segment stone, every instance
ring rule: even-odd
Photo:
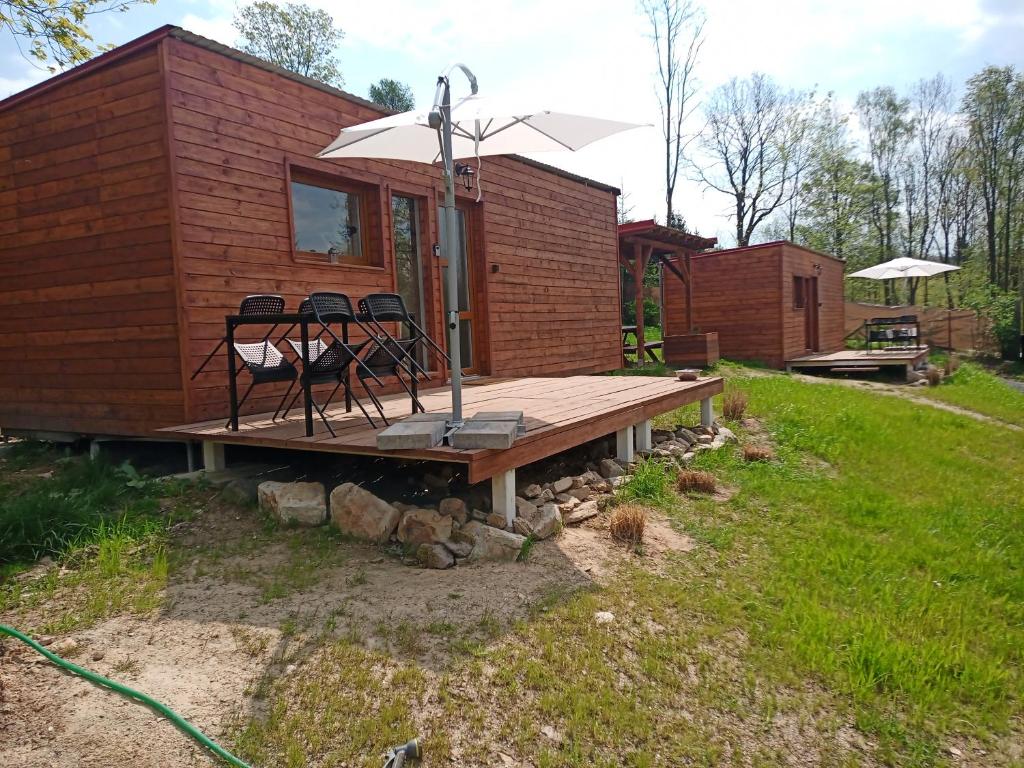
[[[510,421],[470,421],[465,422],[464,426],[453,433],[449,439],[453,448],[462,449],[506,449],[511,448],[517,436],[517,424]]]
[[[433,448],[441,443],[445,435],[446,423],[443,419],[434,418],[430,420],[405,420],[392,424],[377,434],[376,439],[377,448],[381,450],[400,450],[405,449],[420,450]]]
[[[469,557],[469,561],[501,561],[514,562],[519,556],[526,538],[522,535],[489,526],[474,521],[469,523],[459,532],[460,536],[467,536],[473,541],[472,553]]]
[[[304,526],[315,526],[324,523],[327,518],[326,496],[324,486],[317,482],[301,482],[289,483],[274,481],[266,481],[258,485],[258,498],[260,508],[283,523],[294,523]]]
[[[571,496],[582,502],[588,500],[592,496],[594,492],[592,488],[588,486],[581,486],[581,487],[572,489],[567,493]]]
[[[528,517],[536,513],[537,506],[528,500],[516,496],[515,501],[516,512],[519,517]]]
[[[602,478],[597,482],[590,485],[591,489],[597,494],[604,494],[611,493],[613,489],[612,485],[609,481]]]
[[[675,432],[676,439],[684,443],[689,446],[696,442],[698,436],[684,427],[679,427]]]
[[[597,501],[588,501],[580,505],[574,510],[563,516],[563,522],[565,526],[576,525],[588,519],[596,516],[601,512]]]
[[[562,530],[563,522],[562,515],[557,505],[549,503],[540,507],[536,516],[533,520],[529,521],[532,528],[534,537],[541,540],[546,539]]]
[[[551,483],[551,489],[555,495],[562,493],[564,493],[573,487],[573,477],[564,477]]]
[[[571,489],[578,489],[584,487],[585,481],[582,476],[576,476],[572,478],[572,484]]]
[[[486,516],[485,521],[486,525],[497,528],[504,529],[507,527],[507,521],[505,515],[498,513],[491,513]]]
[[[408,511],[403,514],[397,529],[397,537],[400,542],[410,548],[416,549],[423,544],[434,544],[443,542],[449,539],[452,533],[452,517],[440,515],[437,511],[430,509],[419,508]]]
[[[605,482],[604,480],[598,472],[593,470],[588,470],[581,476],[583,479],[585,484],[590,485],[600,484]]]
[[[559,494],[555,499],[555,501],[563,512],[571,510],[580,504],[580,500],[575,497],[568,494]]]
[[[455,558],[462,559],[467,557],[472,553],[473,546],[472,542],[456,537],[453,532],[453,537],[443,544],[452,554]]]
[[[617,477],[611,478],[610,477],[608,481],[612,488],[613,489],[619,488],[630,480],[631,476],[624,474]]]
[[[613,623],[615,619],[614,614],[608,611],[599,611],[594,614],[595,623],[601,625]]]
[[[416,549],[417,559],[425,568],[442,570],[452,567],[455,563],[455,559],[453,555],[445,545],[440,543],[423,543]]]
[[[221,492],[221,497],[230,503],[244,506],[258,502],[259,496],[258,490],[260,482],[257,478],[240,477],[232,480],[226,484]]]
[[[360,540],[376,544],[386,544],[400,522],[402,513],[394,506],[354,483],[345,483],[333,489],[330,496],[331,516],[331,524],[342,533]]]
[[[468,507],[465,501],[456,497],[447,497],[439,502],[439,514],[450,516],[461,524],[465,523],[468,519],[469,515]]]
[[[96,649],[91,655],[91,660],[95,662],[102,661],[105,657],[105,651],[101,649]]]
[[[660,429],[653,429],[651,432],[652,442],[656,444],[662,443],[673,438],[674,434],[672,431]]]
[[[608,479],[622,476],[625,472],[620,465],[615,461],[609,458],[605,458],[600,461],[600,474],[606,479]]]
[[[550,502],[554,500],[555,496],[554,492],[549,488],[545,488],[540,495],[536,501],[541,503]]]
[[[51,647],[52,652],[59,656],[72,656],[78,653],[80,646],[77,641],[70,637],[59,640],[53,643]]]
[[[488,514],[486,511],[475,508],[470,511],[470,519],[482,522],[486,521]]]
[[[529,484],[522,492],[522,496],[527,499],[535,499],[540,498],[544,490],[539,484]]]
[[[710,434],[701,434],[697,436],[697,443],[700,444],[708,445],[712,443],[714,439],[714,436]]]

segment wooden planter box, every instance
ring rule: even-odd
[[[673,366],[681,366],[703,368],[713,364],[719,360],[718,332],[665,336],[663,340],[663,353],[666,364]]]

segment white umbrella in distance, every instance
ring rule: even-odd
[[[855,277],[881,280],[903,278],[912,278],[929,277],[946,272],[958,270],[959,267],[932,261],[901,257],[849,274],[848,277]]]
[[[455,233],[457,225],[454,190],[454,158],[561,150],[575,151],[597,140],[641,125],[503,103],[480,96],[475,76],[463,64],[456,64],[438,77],[434,103],[430,110],[405,112],[343,129],[336,140],[318,154],[324,158],[378,158],[442,164],[445,183],[444,210],[445,232]],[[458,327],[458,259],[451,251],[455,238],[449,235],[443,245],[447,252],[449,309],[448,320],[453,416],[449,431],[457,430],[462,424],[461,355]],[[471,95],[451,103],[449,75],[457,67],[470,81]]]

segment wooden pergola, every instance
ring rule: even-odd
[[[652,259],[660,261],[664,268],[675,275],[685,286],[686,300],[685,332],[689,333],[693,326],[693,283],[690,260],[692,255],[717,245],[717,238],[707,238],[658,224],[653,219],[620,224],[618,228],[620,264],[633,276],[636,313],[636,333],[638,362],[642,362],[645,349],[643,306],[644,294],[643,275]]]

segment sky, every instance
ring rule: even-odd
[[[311,0],[309,4],[327,9],[346,33],[339,54],[346,90],[365,97],[370,84],[385,76],[411,84],[418,106],[429,105],[438,73],[457,60],[476,73],[482,93],[528,101],[541,108],[585,114],[657,126],[656,63],[649,26],[634,0],[491,0],[481,3],[398,0],[352,3]],[[786,88],[832,92],[840,106],[851,107],[859,92],[883,84],[905,91],[916,81],[943,72],[958,86],[987,64],[1024,66],[1024,0],[740,0],[705,0],[706,38],[696,72],[703,93],[730,79],[762,71]],[[572,153],[546,153],[535,158],[623,189],[634,219],[664,217],[664,148],[658,127],[645,127],[621,134]],[[97,43],[122,44],[168,22],[232,46],[238,39],[230,21],[243,0],[161,0],[120,13],[94,17],[90,28]],[[678,181],[675,204],[691,229],[733,244],[727,197],[696,182],[692,173]],[[51,76],[20,56],[12,38],[0,32],[0,98]],[[454,96],[469,89],[457,75],[453,80]],[[699,110],[689,128],[700,129]]]

